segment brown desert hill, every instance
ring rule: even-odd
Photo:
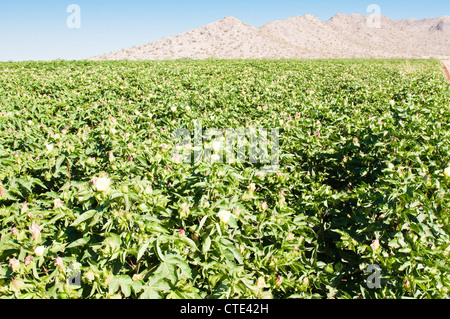
[[[427,58],[450,59],[450,16],[444,16],[432,19],[416,19],[393,20],[381,15],[378,20],[374,20],[374,16],[357,14],[346,15],[337,14],[327,21],[322,21],[309,14],[278,21],[272,21],[258,28],[248,25],[233,17],[227,17],[199,28],[152,42],[148,44],[90,58],[90,60],[158,60],[187,58],[194,59],[216,58],[223,59],[271,59],[336,58]]]
[[[228,17],[218,21],[193,30],[159,40],[145,45],[108,54],[98,57],[92,59],[97,60],[120,60],[124,59],[131,60],[145,60],[149,59],[154,60],[187,58],[196,59],[204,59],[213,57],[223,59],[236,59],[252,57],[257,59],[262,58],[276,58],[284,53],[290,47],[283,47],[260,34],[258,30],[252,26],[248,25],[233,17]]]

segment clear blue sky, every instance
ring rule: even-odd
[[[258,27],[273,20],[279,20],[305,14],[313,14],[321,20],[327,20],[337,13],[349,14],[354,13],[367,14],[366,9],[372,3],[379,5],[383,15],[395,20],[409,18],[421,19],[442,16],[450,16],[450,0],[370,0],[366,1],[358,0],[341,1],[337,0],[228,0],[224,1],[208,0],[171,0],[159,1],[129,0],[125,1],[103,0],[0,0],[0,61],[21,60],[83,59],[92,56],[148,43],[161,38],[190,30],[218,20],[226,16],[233,16],[248,24]],[[65,11],[70,4],[77,4],[81,10],[81,27],[72,29],[67,27],[66,22],[70,14]]]

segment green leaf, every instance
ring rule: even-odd
[[[97,210],[90,210],[86,212],[85,212],[78,217],[72,224],[71,226],[77,226],[87,220],[91,218],[97,213],[98,213]]]
[[[166,258],[165,262],[170,263],[176,265],[179,270],[181,270],[181,275],[187,277],[187,278],[191,278],[192,277],[192,273],[190,268],[187,262],[182,258],[178,256],[172,255],[167,255]]]
[[[33,275],[35,278],[39,280],[40,279],[36,268],[36,263],[33,263],[32,269]]]
[[[165,261],[165,257],[161,250],[159,243],[159,242],[158,238],[155,243],[156,253],[158,257],[161,261]]]
[[[202,246],[202,250],[203,254],[206,254],[209,250],[211,246],[211,239],[208,235],[208,237],[206,237],[204,242]]]
[[[143,291],[141,295],[140,294],[139,299],[160,299],[162,298],[161,294],[165,292],[170,291],[171,287],[170,286],[163,277],[159,276],[153,276],[148,279],[147,284],[146,286],[143,286]]]
[[[63,155],[62,155],[57,159],[55,167],[56,172],[58,172],[60,169],[61,165],[65,159],[66,157]]]
[[[83,237],[69,244],[66,248],[72,248],[86,245],[90,240],[90,238],[88,237]]]
[[[148,240],[147,242],[145,242],[143,246],[139,249],[137,257],[137,261],[139,261],[147,250],[148,247],[150,243]]]
[[[116,293],[118,290],[120,288],[125,297],[128,298],[131,294],[131,287],[133,283],[132,279],[129,276],[123,275],[119,276],[116,276],[112,278],[108,286],[108,290],[111,295]]]
[[[175,283],[177,279],[176,272],[176,268],[174,264],[172,263],[167,262],[163,261],[158,267],[155,272],[154,274],[167,279],[172,283],[175,284]]]

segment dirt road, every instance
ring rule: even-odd
[[[441,62],[444,69],[444,70],[446,77],[448,83],[450,83],[450,60],[442,60]]]

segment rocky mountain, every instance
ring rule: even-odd
[[[384,16],[379,16],[354,14],[348,15],[338,14],[325,22],[311,15],[298,16],[279,21],[273,21],[258,28],[248,25],[233,17],[228,17],[196,29],[143,45],[90,58],[90,60],[156,60],[190,58],[195,59],[217,58],[222,59],[283,59],[292,58],[296,59],[313,58],[431,58],[446,59],[450,58],[450,16],[444,16],[432,19],[420,19],[392,20]]]

